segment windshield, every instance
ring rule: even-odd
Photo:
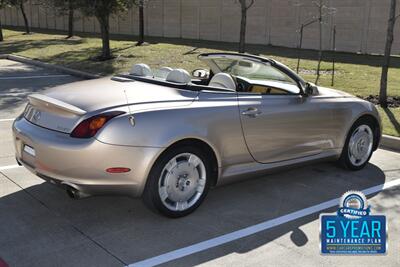
[[[295,85],[297,84],[294,80],[284,73],[270,65],[270,63],[264,62],[266,63],[257,62],[249,60],[242,59],[222,58],[211,59],[213,62],[220,70],[222,72],[228,73],[232,75],[246,78],[251,80],[272,81],[277,81]]]

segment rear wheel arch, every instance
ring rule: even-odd
[[[189,138],[175,142],[162,151],[156,159],[147,178],[142,198],[147,207],[168,217],[175,218],[185,216],[189,214],[199,207],[206,197],[210,187],[215,184],[218,177],[218,163],[217,158],[210,145],[203,141],[198,139]],[[192,156],[194,161],[190,163]]]
[[[166,153],[169,151],[182,146],[193,146],[198,148],[205,152],[209,159],[212,167],[212,184],[214,187],[217,183],[219,176],[219,172],[220,160],[217,153],[215,148],[205,141],[197,138],[186,138],[178,141],[176,141],[164,149],[157,158],[155,162]]]

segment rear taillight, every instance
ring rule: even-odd
[[[82,121],[79,125],[75,127],[75,128],[70,135],[71,137],[78,138],[90,138],[94,136],[107,122],[113,118],[122,114],[126,112],[117,111],[113,111],[115,112],[109,112],[94,116]]]

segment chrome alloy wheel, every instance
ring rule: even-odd
[[[372,151],[373,143],[373,133],[371,128],[367,125],[363,124],[356,128],[352,134],[350,139],[348,148],[349,158],[352,164],[356,166],[359,166],[365,163],[369,158]]]
[[[166,164],[162,170],[158,185],[158,193],[163,204],[169,209],[175,211],[183,211],[193,206],[200,198],[205,188],[206,182],[206,169],[202,160],[194,154],[190,153],[183,153],[177,155]]]

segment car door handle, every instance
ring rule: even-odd
[[[256,117],[262,113],[261,111],[254,107],[251,107],[241,113],[242,115],[250,117]]]

